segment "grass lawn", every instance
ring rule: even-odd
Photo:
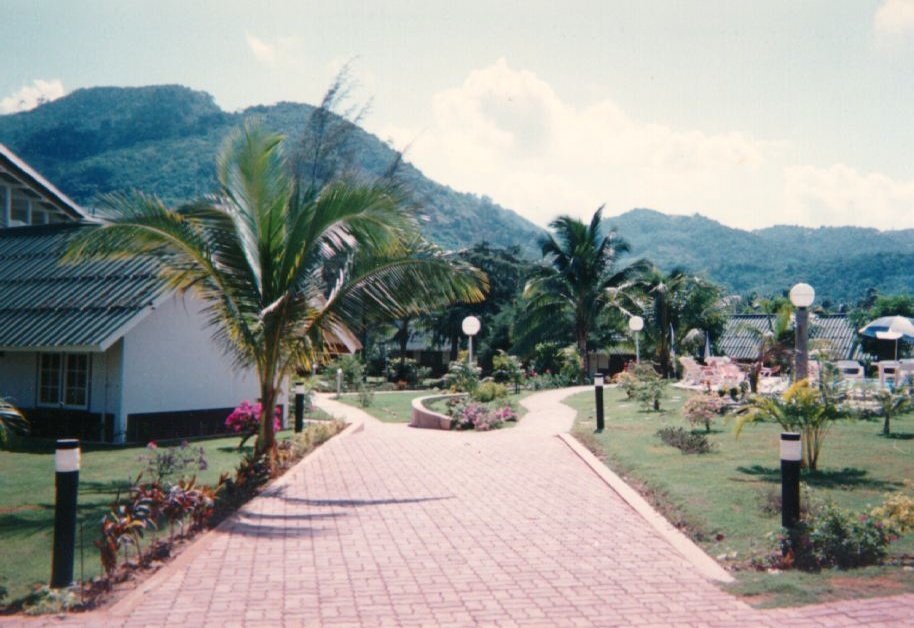
[[[443,393],[427,390],[418,391],[386,392],[374,393],[370,407],[362,407],[357,393],[343,394],[338,401],[361,409],[380,420],[389,423],[407,423],[411,420],[412,400],[419,397],[430,396]],[[508,395],[506,399],[514,404],[520,420],[527,410],[517,402],[532,393],[526,392]],[[433,410],[441,411],[440,407],[432,407]]]
[[[54,452],[26,453],[0,451],[0,564],[0,585],[8,589],[8,597],[0,603],[8,603],[29,593],[33,584],[47,584],[50,577],[53,536],[55,492]],[[78,581],[85,581],[101,574],[99,552],[92,542],[98,538],[99,523],[120,490],[122,495],[146,465],[138,459],[149,451],[143,447],[83,451],[81,458],[77,536],[74,577]],[[197,473],[199,483],[215,484],[221,472],[233,472],[244,452],[238,451],[239,437],[192,441],[192,447],[204,447],[208,469]],[[250,452],[252,440],[245,446],[245,452]],[[283,431],[279,437],[291,435],[291,431]]]
[[[913,560],[914,532],[890,546],[890,566],[811,574],[795,572],[769,573],[746,570],[750,557],[769,553],[774,547],[768,535],[780,528],[780,511],[769,507],[771,496],[780,497],[779,426],[770,423],[747,425],[737,440],[729,423],[712,424],[713,453],[702,455],[686,455],[662,442],[654,433],[663,426],[690,427],[679,411],[690,392],[669,388],[660,413],[644,411],[617,389],[606,388],[605,432],[595,435],[595,413],[593,392],[572,395],[566,402],[579,412],[573,434],[644,495],[672,522],[687,531],[710,555],[729,568],[739,569],[733,591],[748,596],[748,602],[759,605],[789,605],[866,595],[914,591]],[[894,420],[895,439],[880,436],[881,421],[837,422],[827,436],[819,461],[820,470],[814,473],[804,471],[801,479],[809,488],[803,499],[828,499],[845,508],[861,511],[882,502],[885,493],[900,489],[903,479],[914,479],[914,415]]]

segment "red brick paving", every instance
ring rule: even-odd
[[[360,412],[325,399],[319,402],[337,415],[358,416],[365,427],[330,442],[244,508],[239,515],[203,537],[176,560],[109,609],[45,622],[105,626],[511,626],[779,626],[910,625],[913,595],[771,611],[754,610],[705,578],[555,435],[569,429],[574,414],[558,401],[571,391],[550,391],[527,399],[531,411],[516,428],[489,433],[447,432],[381,424]]]

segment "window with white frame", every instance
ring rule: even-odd
[[[86,408],[88,404],[89,370],[89,354],[69,353],[47,353],[40,355],[38,391],[38,401],[40,405],[51,405],[78,408]]]

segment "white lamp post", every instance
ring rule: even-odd
[[[789,297],[791,302],[796,308],[796,336],[795,345],[796,349],[794,381],[799,381],[808,377],[808,307],[813,303],[815,296],[815,290],[807,283],[798,283],[790,290]]]
[[[481,322],[476,316],[468,316],[462,320],[462,330],[464,334],[468,336],[468,362],[471,367],[473,364],[473,337],[481,330]]]
[[[642,317],[638,316],[632,316],[629,320],[628,325],[630,330],[634,333],[636,346],[636,363],[640,363],[639,332],[644,328],[644,321]]]

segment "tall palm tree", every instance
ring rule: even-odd
[[[644,297],[643,308],[649,323],[647,332],[654,345],[656,358],[662,374],[671,374],[674,368],[671,357],[674,350],[673,338],[688,339],[698,331],[703,335],[708,332],[716,336],[720,335],[726,323],[726,314],[738,297],[724,296],[720,287],[699,277],[690,274],[680,268],[676,268],[667,273],[652,265],[637,278],[635,284]]]
[[[637,263],[617,271],[616,266],[618,254],[629,251],[629,245],[613,229],[603,235],[601,228],[603,206],[594,213],[589,224],[569,216],[561,216],[549,223],[553,233],[541,237],[540,244],[545,263],[534,268],[524,292],[526,303],[521,341],[522,347],[533,339],[552,335],[557,326],[564,326],[570,331],[574,342],[584,361],[585,373],[589,373],[589,339],[601,315],[612,302],[618,288],[626,284],[640,267]]]
[[[138,194],[108,197],[98,229],[89,229],[70,251],[70,259],[93,256],[155,255],[162,261],[162,274],[175,289],[193,289],[206,304],[209,321],[226,350],[240,366],[253,367],[259,380],[262,413],[255,453],[272,455],[275,448],[272,415],[282,381],[296,368],[306,368],[323,357],[328,344],[352,334],[353,328],[365,319],[366,308],[389,317],[406,316],[457,300],[481,300],[486,279],[475,268],[453,262],[420,238],[413,217],[403,209],[395,190],[383,185],[361,185],[339,180],[329,183],[316,193],[310,185],[302,185],[283,155],[283,137],[268,132],[256,124],[247,124],[229,137],[217,161],[219,188],[217,195],[178,209],[168,209],[158,199]]]

